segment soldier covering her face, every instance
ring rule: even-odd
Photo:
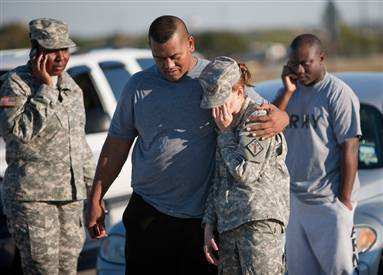
[[[245,85],[249,85],[248,81],[250,76],[246,66],[228,57],[220,56],[210,62],[202,72],[199,80],[204,92],[200,108],[212,109],[212,113],[218,129],[215,176],[208,195],[203,223],[205,227],[205,237],[204,252],[208,261],[217,265],[221,274],[283,274],[284,270],[283,257],[283,237],[289,214],[289,176],[285,161],[287,149],[285,140],[282,133],[270,139],[262,139],[249,136],[246,123],[249,116],[260,115],[265,111],[257,109],[258,105],[245,95]],[[219,250],[213,234],[214,229],[219,232]],[[218,249],[219,261],[213,253]]]

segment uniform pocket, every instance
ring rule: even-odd
[[[283,234],[284,230],[282,224],[276,221],[272,220],[261,220],[259,221],[252,221],[245,224],[245,226],[249,229],[254,232],[263,233],[267,233],[275,235],[278,235]]]
[[[37,225],[28,225],[28,232],[29,238],[30,252],[33,259],[37,259],[43,255],[40,254],[48,252],[49,250],[50,244],[55,244],[53,240],[49,236],[45,227],[41,227]]]
[[[68,122],[66,118],[67,117],[60,117],[55,111],[55,114],[54,115],[57,120],[58,125],[62,126],[61,127],[61,128],[68,129]]]

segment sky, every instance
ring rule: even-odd
[[[145,34],[151,22],[160,15],[169,14],[181,17],[186,23],[191,33],[206,30],[219,30],[242,31],[282,27],[288,26],[296,28],[319,27],[322,21],[323,11],[327,0],[274,0],[220,1],[216,0],[204,1],[196,0],[192,1],[184,0],[142,0],[138,1],[122,0],[113,0],[109,1],[101,0],[86,1],[82,0],[68,0],[64,1],[56,0],[0,0],[0,25],[17,21],[27,25],[30,20],[40,17],[48,17],[55,18],[65,21],[69,26],[71,35],[80,36],[88,38],[119,33],[130,35]],[[350,24],[377,21],[383,26],[383,0],[376,1],[364,0],[335,0],[343,22]]]

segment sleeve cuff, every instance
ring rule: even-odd
[[[362,135],[361,131],[357,131],[351,134],[345,135],[337,138],[339,144],[341,144],[345,142],[347,140],[352,138],[356,138],[360,139],[360,138]]]
[[[202,220],[201,224],[208,224],[215,225],[216,223],[216,218],[212,217],[214,216],[209,215],[205,215]]]

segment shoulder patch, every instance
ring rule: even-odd
[[[239,141],[241,149],[243,155],[246,159],[247,160],[260,163],[265,161],[266,156],[268,151],[268,148],[270,143],[270,139],[260,140],[256,138],[243,135],[241,136],[240,137],[240,141]]]
[[[247,145],[245,145],[246,150],[248,150],[251,154],[254,158],[255,157],[263,151],[264,149],[261,143],[256,139],[252,139]]]

